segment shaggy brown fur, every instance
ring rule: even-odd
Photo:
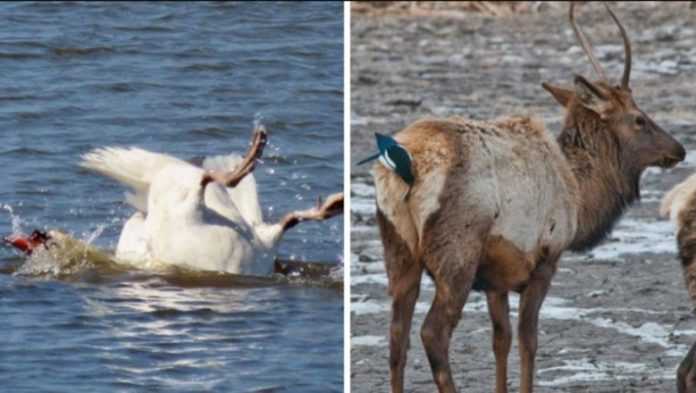
[[[579,194],[583,196],[578,217],[578,233],[570,249],[576,251],[592,248],[604,239],[612,229],[614,224],[627,206],[639,197],[639,179],[643,169],[636,163],[631,151],[622,147],[620,139],[612,132],[606,132],[607,124],[584,107],[575,103],[570,103],[571,112],[566,117],[565,127],[559,136],[558,141],[571,166],[576,178],[586,180],[579,183],[580,187]]]

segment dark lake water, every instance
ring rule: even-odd
[[[132,145],[185,158],[245,151],[255,119],[262,119],[270,134],[264,160],[255,173],[266,220],[278,220],[286,211],[310,207],[318,196],[343,190],[343,5],[339,3],[149,3],[1,3],[0,14],[0,234],[36,228],[60,228],[101,248],[114,249],[123,222],[133,210],[122,202],[124,187],[77,167],[79,155],[102,145]],[[343,296],[341,290],[301,285],[194,287],[177,285],[153,275],[127,274],[115,277],[61,280],[0,273],[0,392],[167,392],[171,391],[260,392],[319,392],[343,390]],[[290,231],[280,245],[282,257],[340,264],[343,245],[343,222],[341,218],[326,222],[302,224]],[[21,262],[12,251],[0,247],[0,269]]]

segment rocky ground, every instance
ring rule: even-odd
[[[634,59],[632,86],[637,103],[664,128],[677,137],[690,151],[686,161],[673,170],[648,170],[642,179],[643,201],[631,209],[605,243],[589,253],[565,255],[541,314],[536,392],[675,392],[674,371],[696,336],[696,321],[682,281],[671,225],[657,217],[658,202],[667,189],[694,171],[696,164],[695,109],[694,102],[696,59],[696,11],[690,11],[689,3],[619,3],[614,6],[632,38]],[[558,131],[564,112],[540,86],[542,80],[569,85],[576,72],[593,78],[589,63],[575,41],[567,21],[567,5],[554,3],[503,16],[444,7],[433,7],[437,12],[406,12],[411,8],[395,7],[395,11],[355,12],[352,16],[352,114],[352,163],[374,151],[373,131],[392,133],[423,116],[460,115],[482,119],[508,114],[537,114],[543,117],[549,130]],[[352,166],[352,241],[351,280],[352,382],[353,392],[388,392],[388,334],[390,315],[381,247],[374,219],[374,188],[365,167]],[[494,384],[494,364],[490,341],[491,331],[483,296],[473,293],[452,341],[451,360],[459,390],[469,392],[492,392]],[[582,6],[578,18],[609,75],[618,78],[623,67],[621,39],[605,11],[598,5]],[[407,391],[428,392],[435,390],[418,331],[433,295],[433,284],[426,279],[417,307],[406,374]],[[515,346],[510,355],[510,391],[518,390],[519,362]]]

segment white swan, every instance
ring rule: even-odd
[[[142,268],[148,268],[151,264],[164,262],[192,269],[214,271],[248,275],[267,275],[273,272],[275,255],[279,241],[285,231],[303,220],[322,220],[341,213],[343,206],[343,194],[334,194],[322,205],[303,211],[289,213],[280,222],[271,224],[263,222],[255,181],[252,172],[266,142],[266,133],[262,126],[254,130],[252,145],[245,158],[236,155],[208,157],[200,167],[168,155],[155,153],[136,148],[102,148],[91,151],[82,157],[81,166],[98,172],[129,186],[132,192],[126,195],[126,200],[137,210],[123,226],[116,252],[116,258]]]

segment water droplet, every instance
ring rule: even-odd
[[[19,215],[15,214],[14,210],[13,210],[12,206],[5,204],[1,205],[1,207],[4,210],[8,211],[9,215],[10,213],[12,232],[15,233],[22,233],[22,226],[23,222]]]

